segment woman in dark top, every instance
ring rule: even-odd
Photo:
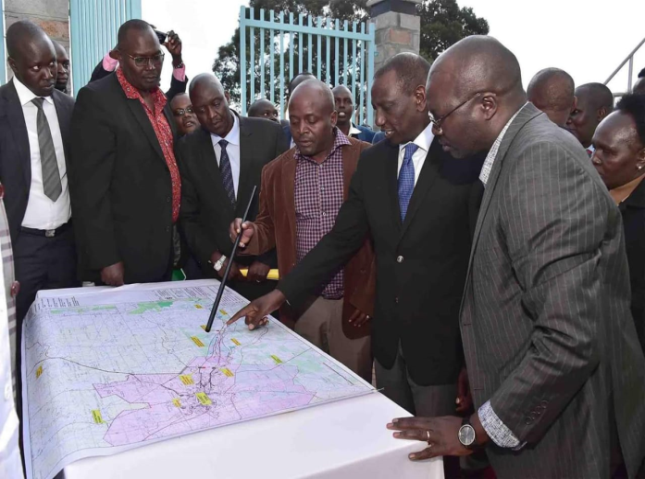
[[[595,149],[592,159],[593,163],[621,212],[623,220],[627,255],[630,273],[632,301],[630,305],[641,345],[645,348],[645,180],[645,105],[645,95],[627,95],[620,100],[615,111],[601,122],[592,138]]]

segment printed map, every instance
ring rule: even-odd
[[[373,392],[373,387],[272,318],[268,326],[249,332],[242,320],[225,328],[226,319],[249,301],[229,290],[225,292],[211,334],[203,331],[219,284],[214,279],[155,285],[140,285],[143,289],[124,288],[96,293],[47,297],[37,300],[24,324],[23,361],[23,396],[26,400],[24,425],[28,476],[38,479],[50,479],[69,463],[87,456],[111,454],[149,443],[198,431]]]

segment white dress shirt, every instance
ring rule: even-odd
[[[31,165],[31,182],[28,202],[22,226],[35,229],[46,230],[56,229],[69,221],[71,214],[71,210],[64,148],[57,114],[52,97],[44,97],[43,107],[50,129],[55,150],[61,182],[62,190],[61,194],[55,202],[46,196],[44,192],[41,161],[37,127],[37,117],[38,109],[31,101],[38,97],[14,76],[13,80],[22,108],[28,135]]]
[[[230,131],[224,139],[228,142],[226,149],[229,159],[233,181],[235,194],[237,199],[241,165],[240,150],[240,139],[239,118],[233,113],[234,123]],[[218,166],[220,165],[221,149],[219,142],[223,138],[211,132],[212,141]]]
[[[3,292],[5,291],[4,276],[0,270],[0,477],[10,479],[20,479],[24,478],[19,447],[19,422],[15,409],[11,369],[11,351],[9,335],[9,323],[7,305]],[[8,266],[0,260],[0,269]]]
[[[403,164],[405,146],[410,143],[414,143],[418,148],[412,157],[414,168],[414,184],[416,185],[429,150],[434,138],[434,135],[432,131],[432,123],[429,123],[427,127],[420,133],[414,141],[399,145],[398,167],[397,178]]]

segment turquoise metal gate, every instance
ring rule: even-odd
[[[271,10],[267,21],[265,10],[240,7],[240,94],[242,115],[246,115],[247,108],[256,98],[266,98],[279,105],[280,118],[285,117],[286,87],[290,79],[300,72],[308,71],[331,86],[346,85],[352,92],[358,112],[358,123],[373,125],[373,111],[371,107],[371,85],[374,72],[375,44],[375,25],[355,22],[351,24],[321,17],[316,18],[299,14],[297,22],[291,12],[287,19],[282,11],[277,15]]]
[[[75,96],[80,89],[88,83],[94,68],[106,53],[116,45],[118,30],[121,24],[130,19],[141,18],[141,0],[70,0],[72,75],[73,88]]]

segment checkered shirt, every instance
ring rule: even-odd
[[[296,247],[297,261],[300,262],[305,256],[325,235],[331,231],[340,208],[344,200],[344,183],[342,146],[351,144],[347,137],[335,127],[335,141],[329,156],[320,164],[312,159],[301,154],[296,146],[295,157],[297,161],[294,192],[296,216]],[[342,268],[322,290],[322,296],[326,299],[339,299],[343,297],[344,287],[344,276]]]

